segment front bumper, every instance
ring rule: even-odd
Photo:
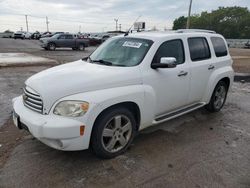
[[[42,48],[46,48],[47,47],[47,43],[42,43],[41,41],[40,45]]]
[[[90,136],[90,131],[85,130],[83,135],[81,137],[80,130],[80,126],[84,125],[86,130],[85,123],[79,120],[77,120],[52,114],[46,115],[40,114],[31,110],[24,106],[23,101],[21,96],[13,99],[13,106],[14,112],[18,116],[19,122],[21,126],[27,128],[31,134],[45,144],[53,148],[61,150],[83,150],[88,148],[89,144]],[[19,124],[15,123],[17,127],[17,125]]]

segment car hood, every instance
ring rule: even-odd
[[[125,67],[109,66],[97,64],[90,63],[80,60],[75,62],[62,65],[51,68],[36,74],[25,81],[26,86],[30,88],[36,92],[42,97],[44,105],[44,111],[49,110],[56,101],[66,96],[91,91],[123,86],[139,84],[142,84],[141,74],[140,73],[139,66],[131,67]]]

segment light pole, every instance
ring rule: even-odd
[[[46,15],[46,19],[47,31],[49,31],[49,28],[48,23],[49,25],[48,17]]]
[[[116,32],[118,29],[118,19],[114,19],[114,20],[116,23]]]
[[[29,32],[28,21],[27,15],[25,15],[26,23],[27,32]]]
[[[186,29],[189,29],[190,27],[190,20],[192,5],[192,0],[190,0],[189,10],[188,11],[188,15],[187,22]]]

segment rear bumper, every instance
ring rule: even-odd
[[[14,111],[17,115],[21,126],[27,128],[31,134],[45,144],[53,148],[61,150],[83,150],[88,148],[89,144],[90,135],[86,135],[86,130],[83,136],[80,135],[80,126],[84,125],[85,126],[84,122],[77,120],[56,115],[52,114],[46,115],[40,114],[29,109],[23,105],[22,97],[18,97],[13,99],[13,107]]]

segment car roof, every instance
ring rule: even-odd
[[[128,37],[138,38],[147,39],[154,41],[156,41],[167,38],[168,37],[172,37],[176,36],[183,37],[194,37],[205,36],[209,37],[213,36],[222,37],[221,35],[216,33],[212,31],[204,30],[176,30],[176,31],[158,32],[142,32],[132,33],[127,36]]]

